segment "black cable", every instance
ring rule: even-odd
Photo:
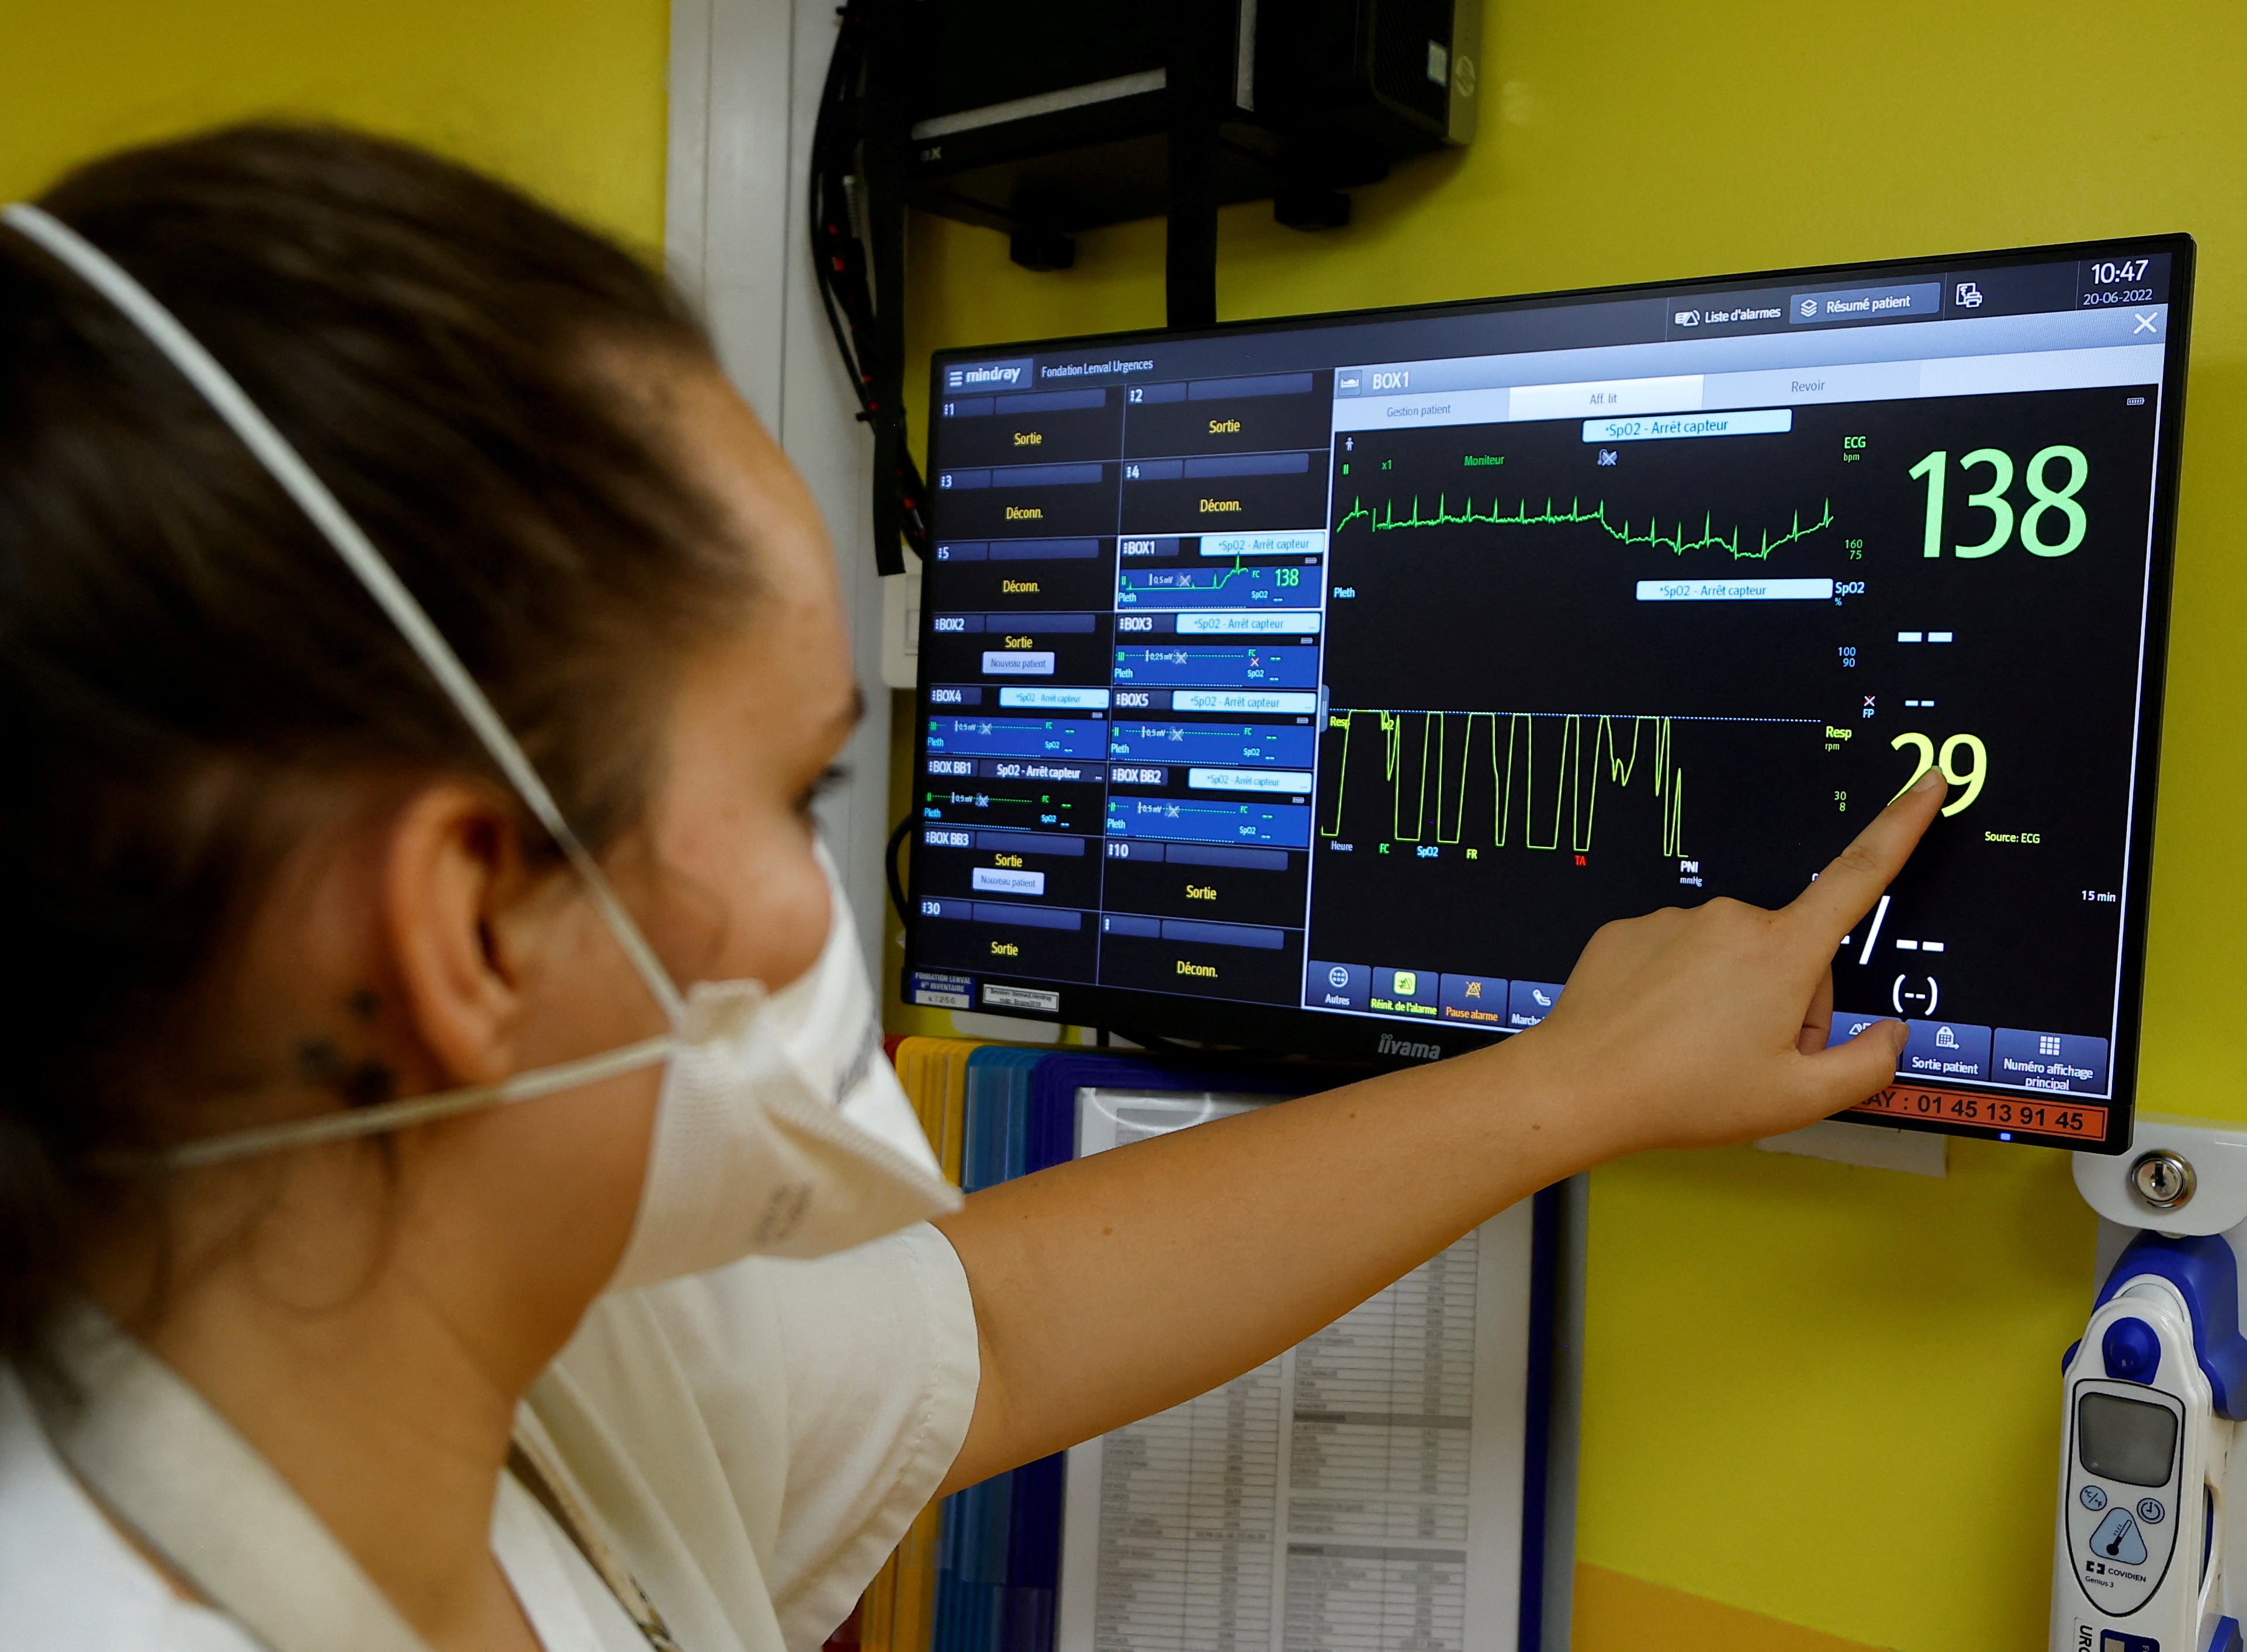
[[[1165,287],[1166,325],[1173,329],[1206,328],[1215,325],[1218,216],[1217,174],[1221,111],[1226,102],[1219,66],[1231,60],[1229,8],[1212,5],[1206,0],[1167,0],[1169,45],[1165,87],[1167,143]]]
[[[1148,1055],[1185,1061],[1221,1070],[1241,1070],[1262,1073],[1279,1071],[1336,1075],[1335,1083],[1349,1082],[1343,1075],[1356,1075],[1374,1069],[1372,1064],[1312,1057],[1281,1048],[1206,1043],[1133,1027],[1127,1022],[1113,1028],[1114,1034],[1131,1040]]]
[[[884,854],[884,869],[889,893],[894,909],[901,922],[910,930],[912,921],[908,909],[908,898],[898,865],[898,855],[913,824],[913,817],[910,815],[900,821],[889,837]]]
[[[903,401],[902,249],[904,208],[892,176],[900,161],[892,113],[877,119],[869,85],[887,65],[873,61],[875,51],[899,51],[900,20],[883,0],[847,0],[838,8],[839,29],[814,126],[808,195],[814,277],[828,322],[861,409],[858,418],[874,428],[876,445],[872,495],[876,559],[884,575],[905,570],[901,544],[925,561],[930,536],[923,514],[925,484],[908,447]]]
[[[856,169],[858,136],[855,106],[863,66],[864,8],[848,3],[837,8],[838,32],[821,95],[812,140],[809,198],[815,279],[827,319],[863,410],[870,398],[866,378],[857,365],[851,332],[839,307],[837,287],[847,283],[864,289],[864,248],[856,232],[849,195],[850,181]]]

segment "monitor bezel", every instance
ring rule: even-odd
[[[1237,320],[1200,329],[1144,329],[1011,340],[939,349],[931,353],[928,410],[942,402],[945,367],[954,361],[1151,342],[1177,343],[1395,320],[1521,312],[1584,303],[1683,291],[1708,296],[1731,290],[1911,271],[1939,274],[2082,260],[2121,250],[2170,256],[2163,376],[2156,437],[2143,653],[2114,1034],[2107,1136],[2099,1141],[2039,1135],[2032,1130],[1902,1115],[1859,1117],[1888,1127],[2050,1145],[2112,1155],[2127,1150],[2136,1107],[2142,1033],[2146,941],[2174,579],[2175,539],[2196,246],[2189,234],[2125,235],[2025,247],[1783,268],[1512,295]],[[1465,1053],[1522,1035],[1274,1005],[1022,977],[1020,985],[1058,995],[1051,1014],[977,1002],[973,1012],[1042,1025],[1071,1025],[1103,1029],[1148,1045],[1187,1041],[1281,1055],[1307,1055],[1394,1068]],[[921,866],[920,834],[908,830],[911,850],[900,997],[910,1005]],[[1942,1089],[2023,1101],[2021,1090],[1947,1079]],[[922,604],[919,659],[932,658],[932,611]],[[913,687],[916,729],[931,714],[925,679]]]

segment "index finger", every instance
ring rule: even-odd
[[[1940,768],[1932,768],[1912,787],[1895,799],[1784,911],[1814,931],[1828,932],[1833,946],[1869,911],[1903,866],[1938,811],[1948,789]]]

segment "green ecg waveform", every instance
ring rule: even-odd
[[[1133,592],[1162,590],[1223,590],[1236,577],[1255,578],[1259,575],[1281,570],[1299,574],[1301,570],[1271,563],[1251,567],[1238,554],[1230,568],[1161,570],[1177,573],[1176,582],[1159,585],[1141,585],[1130,583],[1137,573],[1144,577],[1141,570],[1124,570],[1124,590]]]
[[[1622,545],[1656,545],[1678,555],[1713,548],[1725,549],[1733,559],[1765,560],[1775,550],[1834,524],[1830,499],[1823,503],[1818,520],[1805,523],[1800,511],[1795,512],[1790,530],[1775,537],[1761,529],[1759,549],[1743,548],[1743,529],[1736,526],[1726,534],[1713,528],[1713,513],[1706,514],[1700,535],[1690,539],[1682,520],[1667,534],[1650,515],[1643,531],[1635,529],[1627,517],[1620,526],[1608,521],[1604,500],[1586,510],[1575,498],[1565,510],[1557,509],[1549,496],[1542,511],[1532,515],[1525,499],[1512,514],[1501,514],[1495,497],[1487,512],[1477,513],[1470,495],[1461,515],[1449,512],[1446,495],[1440,495],[1435,515],[1422,516],[1419,496],[1414,495],[1407,517],[1396,516],[1393,501],[1383,503],[1378,512],[1366,508],[1357,497],[1335,528],[1337,534],[1363,520],[1373,532],[1465,525],[1523,526],[1595,524]]]
[[[1349,748],[1360,719],[1374,720],[1382,744],[1383,776],[1390,789],[1390,841],[1420,843],[1431,824],[1438,844],[1461,844],[1466,834],[1465,806],[1479,742],[1485,749],[1492,782],[1491,845],[1504,850],[1519,818],[1521,848],[1588,853],[1602,786],[1628,788],[1640,775],[1643,743],[1649,773],[1642,778],[1659,801],[1659,853],[1666,857],[1682,857],[1684,774],[1675,760],[1670,718],[1483,712],[1405,712],[1359,709],[1330,711],[1327,727],[1342,736],[1332,815],[1319,826],[1321,836],[1341,835],[1350,772]],[[1551,787],[1550,830],[1537,830],[1545,813],[1536,798]],[[1408,748],[1415,724],[1419,736],[1417,762]],[[1617,727],[1629,724],[1627,748]],[[1498,731],[1501,720],[1506,727],[1502,753]]]

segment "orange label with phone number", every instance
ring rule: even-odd
[[[1914,1118],[2091,1141],[2103,1140],[2107,1131],[2108,1107],[2063,1098],[2052,1100],[2003,1097],[1909,1084],[1898,1084],[1885,1089],[1866,1102],[1847,1110],[1847,1114],[1870,1118]]]

